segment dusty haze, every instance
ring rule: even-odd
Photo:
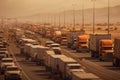
[[[82,4],[84,3],[85,8],[91,8],[92,6],[92,1],[90,0],[0,0],[0,17],[10,17],[23,16],[30,15],[38,13],[45,13],[50,12],[50,13],[63,11],[64,10],[69,10],[73,8],[73,6],[71,5],[75,4],[75,8],[77,9],[81,9]],[[98,7],[102,8],[100,7],[106,7],[107,5],[107,1],[109,0],[96,0],[96,5],[97,9]],[[110,0],[110,6],[120,5],[120,0]]]

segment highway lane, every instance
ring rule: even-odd
[[[37,63],[33,62],[29,61],[31,60],[27,61],[25,60],[25,56],[20,54],[20,51],[18,47],[17,49],[17,46],[13,43],[12,42],[11,40],[10,47],[9,51],[15,55],[14,57],[16,58],[16,62],[18,62],[18,63],[21,68],[23,72],[23,80],[53,80],[53,78],[51,78],[50,74],[51,76],[51,73],[46,71],[45,66],[40,66],[35,64]],[[57,80],[62,80],[60,78]]]
[[[63,53],[64,54],[74,58],[75,59],[79,62],[84,66],[85,66],[85,67],[88,71],[93,73],[97,75],[103,79],[104,80],[120,80],[120,76],[119,78],[120,74],[114,70],[110,70],[104,66],[107,64],[108,65],[109,64],[110,66],[110,63],[108,62],[103,63],[105,62],[101,62],[96,59],[89,58],[90,54],[89,56],[89,53],[86,53],[85,55],[81,53],[77,53],[73,50],[71,50],[66,47],[66,49],[64,46]],[[28,65],[27,64],[27,63],[23,64],[24,62],[20,61],[19,61],[22,66],[23,65],[23,67],[27,66],[30,66]],[[47,39],[43,38],[42,37],[43,42],[40,43],[44,43],[46,41],[43,41]],[[85,57],[85,56],[88,57],[88,60],[84,59],[81,59]],[[41,39],[41,37],[39,36],[37,36],[37,39]],[[34,65],[34,63],[30,63],[30,64]],[[29,75],[29,71],[25,71],[28,72]],[[23,60],[25,59],[20,59]],[[26,69],[28,67],[25,68]],[[29,64],[29,61],[28,63]],[[22,62],[22,64],[21,63]]]
[[[89,72],[91,72],[95,74],[104,80],[120,80],[120,73],[116,72],[112,70],[109,70],[103,67],[102,67],[99,65],[91,61],[87,60],[83,58],[82,61],[80,58],[76,57],[77,55],[67,50],[63,49],[63,52],[62,53],[68,56],[73,58],[78,61],[81,65],[85,67],[85,69]]]
[[[79,63],[83,65],[85,69],[89,72],[91,72],[95,74],[104,80],[120,80],[120,68],[112,67],[112,62],[105,62],[107,61],[102,62],[97,59],[93,58],[90,57],[90,53],[79,53],[74,50],[68,49],[70,48],[64,47],[62,45],[62,53],[77,60]],[[44,38],[43,40],[45,40]]]

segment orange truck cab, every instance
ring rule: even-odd
[[[114,46],[113,45],[113,41],[110,39],[103,39],[105,40],[100,40],[99,49],[100,60],[105,60],[107,58],[113,58],[113,50],[114,52],[113,48]]]
[[[79,35],[77,38],[77,44],[76,51],[79,52],[89,52],[89,35],[87,34],[82,34],[84,35]]]

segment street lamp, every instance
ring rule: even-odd
[[[82,6],[82,31],[84,28],[84,3]]]
[[[64,28],[66,24],[66,18],[65,9],[64,11]]]
[[[97,0],[92,0],[93,4],[93,35],[95,32],[95,1]]]
[[[61,25],[60,24],[60,19],[61,21],[60,16],[60,12],[59,15],[59,30]]]
[[[110,29],[109,31],[110,25],[109,26],[110,23],[110,11],[109,4],[109,0],[108,1],[108,35],[110,33]]]
[[[73,4],[73,31],[75,31],[75,4]]]

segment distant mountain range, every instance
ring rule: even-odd
[[[54,14],[50,13],[40,14],[40,13],[33,15],[25,17],[33,20],[42,21],[44,22],[45,21],[51,22],[55,20],[56,22],[57,23],[59,19],[57,18],[59,18],[59,14],[60,14],[60,18],[62,23],[63,23],[64,17],[64,12],[60,12],[62,13],[58,13]],[[95,19],[96,23],[100,23],[107,22],[108,16],[108,8],[106,7],[104,8],[96,8],[95,11]],[[120,5],[112,7],[110,7],[110,21],[111,23],[120,22]],[[93,9],[85,9],[84,12],[84,17],[85,23],[92,23],[93,15]],[[69,11],[65,11],[66,22],[70,23],[73,22],[73,10],[67,10]],[[82,10],[75,10],[76,22],[77,23],[81,23],[82,21],[81,22],[82,18],[81,16],[82,14]]]

